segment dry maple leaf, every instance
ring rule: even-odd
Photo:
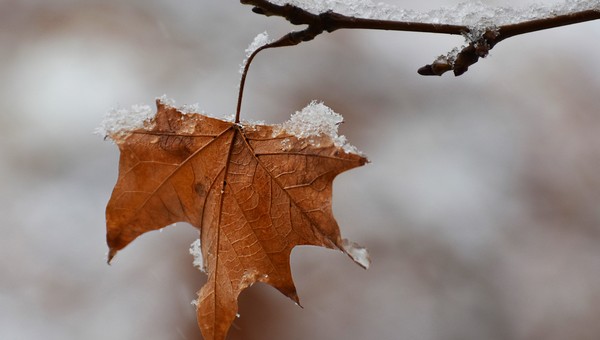
[[[237,311],[237,298],[241,291],[257,281],[270,284],[297,303],[298,298],[291,274],[289,259],[292,248],[298,245],[312,245],[341,249],[365,268],[368,264],[365,249],[341,239],[338,226],[332,215],[332,180],[341,172],[365,164],[367,160],[344,145],[344,140],[320,131],[292,131],[299,126],[283,125],[251,125],[237,124],[200,115],[185,113],[157,99],[158,113],[135,130],[108,131],[108,135],[121,150],[118,179],[106,210],[109,259],[141,234],[179,222],[188,222],[199,229],[205,270],[209,278],[199,293],[197,309],[198,323],[205,339],[224,339]],[[309,137],[297,137],[303,133]]]

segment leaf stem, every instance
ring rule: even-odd
[[[260,47],[253,52],[251,54],[248,58],[243,70],[242,75],[239,86],[238,98],[236,110],[235,121],[237,125],[240,121],[240,117],[242,101],[245,85],[247,74],[251,63],[256,55],[261,51],[266,48],[270,44],[267,44]]]
[[[271,48],[296,45],[303,41],[306,41],[311,39],[322,31],[317,32],[312,28],[310,27],[304,30],[291,32],[285,35],[279,39],[270,43],[263,45],[250,54],[243,69],[239,87],[238,98],[236,110],[235,122],[237,125],[240,121],[241,108],[245,85],[247,75],[250,66],[255,56],[263,50]]]

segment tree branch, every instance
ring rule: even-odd
[[[276,5],[266,0],[240,0],[241,3],[253,6],[253,12],[267,16],[280,16],[295,25],[309,25],[305,30],[290,33],[286,36],[289,42],[294,42],[283,46],[296,45],[303,41],[309,41],[324,32],[331,32],[341,29],[367,29],[420,32],[468,36],[472,32],[469,26],[442,24],[395,21],[359,18],[347,16],[330,11],[319,14],[314,14],[293,5]],[[594,10],[589,10],[532,20],[489,28],[476,37],[470,37],[468,45],[456,53],[446,56],[438,57],[433,63],[420,68],[417,72],[422,75],[441,75],[451,69],[457,77],[466,72],[471,65],[477,62],[480,58],[485,57],[494,46],[501,41],[517,35],[583,22],[600,19],[600,11]]]

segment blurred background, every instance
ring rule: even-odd
[[[335,180],[334,211],[344,236],[369,248],[373,264],[366,272],[338,252],[310,247],[297,248],[290,259],[303,310],[272,288],[258,283],[240,296],[240,315],[230,331],[230,339],[360,339],[455,340],[600,339],[600,100],[600,22],[591,22],[512,38],[504,42],[462,76],[420,77],[415,70],[462,43],[462,38],[428,34],[366,31],[340,31],[292,48],[269,50],[255,60],[247,85],[242,117],[280,123],[313,99],[321,100],[346,118],[340,130],[369,157],[372,163],[341,175]],[[198,103],[201,109],[214,115],[233,115],[244,50],[256,35],[266,30],[275,38],[294,28],[279,18],[261,17],[236,1],[176,0],[0,0],[0,339],[200,339],[192,301],[207,277],[193,267],[188,245],[197,238],[197,230],[184,224],[144,235],[118,254],[110,267],[106,263],[104,210],[117,176],[118,154],[116,146],[92,133],[109,109],[152,102],[165,93],[180,105]],[[387,1],[409,9],[426,10],[457,4],[454,0],[397,1]],[[505,1],[483,1],[489,5],[512,5]]]

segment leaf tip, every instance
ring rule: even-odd
[[[117,252],[118,251],[110,247],[107,257],[107,264],[110,265],[112,260],[116,254]]]
[[[295,291],[293,295],[287,295],[297,306],[303,309],[305,309],[304,308],[300,302],[298,294]]]
[[[292,282],[290,277],[290,281],[284,283],[286,284],[282,285],[274,285],[274,283],[267,280],[261,280],[261,281],[272,285],[284,295],[288,297],[290,299],[297,305],[302,308],[304,307],[300,304],[300,302],[299,295],[298,295],[295,287]]]

